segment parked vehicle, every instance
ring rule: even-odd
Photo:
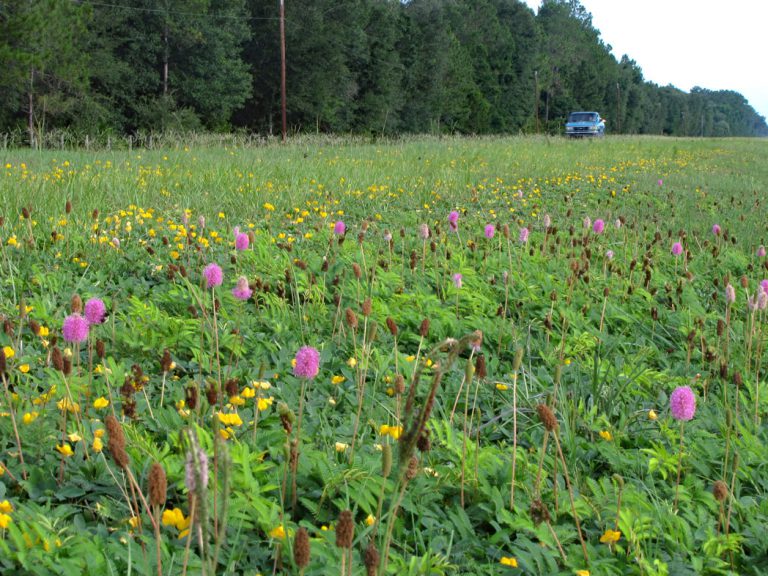
[[[598,112],[590,111],[577,111],[569,114],[565,127],[565,134],[570,137],[604,136],[605,132],[605,121]]]

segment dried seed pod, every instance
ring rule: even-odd
[[[167,488],[167,478],[166,473],[163,467],[160,463],[153,463],[149,471],[148,482],[149,500],[151,505],[159,508],[164,506],[166,500]]]
[[[78,314],[82,313],[83,309],[83,304],[82,300],[80,296],[76,294],[74,294],[71,299],[70,304],[70,309],[73,314]]]
[[[294,540],[294,561],[297,567],[302,570],[308,566],[310,558],[310,540],[308,532],[303,526],[297,530]]]
[[[210,406],[216,406],[218,399],[218,392],[214,383],[210,381],[205,392],[208,402]]]
[[[336,529],[336,546],[340,548],[349,549],[352,545],[354,534],[354,522],[351,510],[345,510],[340,513]]]
[[[717,501],[722,502],[726,500],[729,492],[727,484],[723,480],[719,480],[714,483],[713,488],[713,494]]]
[[[383,444],[382,449],[382,477],[387,478],[390,476],[392,467],[392,449],[390,444]]]
[[[0,348],[0,375],[2,375],[6,373],[7,369],[7,365],[5,352],[3,348]]]
[[[68,376],[71,374],[72,368],[72,361],[70,357],[66,356],[63,359],[63,363],[62,372],[64,376]]]
[[[424,318],[420,326],[420,335],[423,339],[427,337],[429,332],[430,322],[428,318]]]
[[[355,330],[358,328],[358,320],[356,315],[350,307],[345,310],[345,318],[347,325],[350,329]]]
[[[54,346],[52,349],[51,357],[53,368],[60,372],[64,371],[63,370],[63,357],[61,351],[58,347]]]
[[[198,388],[194,383],[185,389],[185,401],[186,405],[190,410],[194,410],[197,408],[198,400]]]
[[[372,303],[370,298],[366,298],[362,305],[362,315],[366,317],[370,316],[370,315],[372,311]]]
[[[103,360],[105,356],[105,345],[104,341],[99,339],[96,343],[96,353],[99,360]]]
[[[408,465],[405,476],[408,481],[413,480],[417,476],[419,469],[418,458],[415,456],[411,456],[408,462]]]
[[[548,523],[550,522],[550,514],[546,505],[540,499],[536,499],[531,502],[529,511],[531,518],[536,526],[537,526],[543,522]]]
[[[22,207],[22,215],[24,219],[28,220],[30,217],[31,216],[30,211],[27,207]]]
[[[357,263],[353,263],[352,265],[353,271],[355,278],[359,280],[362,276],[362,273],[361,268]]]
[[[235,378],[231,378],[226,381],[225,385],[225,389],[226,393],[229,397],[237,396],[239,393],[239,381]]]
[[[487,374],[487,371],[485,357],[483,354],[479,354],[476,359],[475,370],[477,378],[482,379],[486,378]]]
[[[405,392],[405,380],[403,374],[397,374],[395,378],[394,389],[396,394],[400,395]]]
[[[391,317],[387,317],[386,322],[386,324],[391,334],[395,337],[397,337],[398,333],[398,328],[395,322]]]
[[[376,576],[380,561],[380,553],[376,547],[374,539],[371,539],[364,553],[364,563],[366,570],[366,576]]]
[[[172,361],[171,358],[170,353],[168,349],[164,349],[164,351],[160,362],[161,372],[167,372],[171,370]]]
[[[111,414],[105,418],[105,425],[108,435],[108,448],[111,455],[117,465],[121,468],[127,468],[129,464],[129,458],[125,449],[125,438],[121,423]]]
[[[556,431],[558,427],[558,423],[557,419],[551,409],[545,404],[539,404],[536,408],[539,417],[544,426],[547,431],[552,432]]]
[[[68,216],[71,213],[72,209],[72,204],[70,200],[67,200],[65,204],[65,212]]]

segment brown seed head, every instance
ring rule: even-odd
[[[364,563],[366,570],[366,576],[376,576],[380,561],[380,553],[376,547],[374,539],[371,539],[364,553]]]
[[[65,212],[68,216],[71,213],[72,209],[72,204],[70,200],[67,200],[65,204]]]
[[[69,376],[71,374],[72,368],[72,361],[70,357],[65,356],[63,359],[63,363],[62,372],[65,376]]]
[[[296,531],[294,542],[294,562],[299,569],[304,569],[309,564],[310,556],[310,541],[308,531],[303,526]]]
[[[7,367],[6,356],[3,348],[0,348],[0,375],[5,374],[7,369]]]
[[[739,371],[735,371],[733,375],[733,379],[734,383],[737,387],[739,387],[743,385],[743,381],[741,373]]]
[[[395,337],[397,337],[398,333],[398,328],[395,322],[391,317],[387,317],[386,322],[386,324],[391,334]]]
[[[239,381],[235,378],[231,378],[226,381],[225,386],[225,391],[229,397],[237,396],[239,393]]]
[[[558,427],[558,423],[557,419],[551,409],[545,404],[539,404],[536,408],[538,415],[546,430],[552,432],[556,431]]]
[[[168,372],[171,368],[172,362],[169,350],[165,349],[162,356],[160,363],[161,369],[164,372]]]
[[[194,410],[197,408],[198,400],[198,389],[196,385],[192,384],[185,389],[185,401],[186,405],[190,410]]]
[[[541,522],[549,523],[550,519],[550,515],[548,509],[544,503],[540,499],[536,499],[532,501],[529,511],[532,520],[537,527]]]
[[[366,317],[370,316],[370,315],[372,311],[372,303],[370,298],[366,298],[362,305],[362,315]]]
[[[52,350],[51,357],[52,363],[54,368],[59,372],[63,371],[63,357],[61,352],[59,348],[54,346]]]
[[[713,488],[713,495],[720,503],[726,500],[728,496],[728,486],[723,480],[719,480],[714,483]]]
[[[158,508],[164,506],[166,500],[167,488],[167,480],[166,473],[162,465],[158,463],[154,463],[149,470],[148,485],[150,504]]]
[[[742,288],[746,289],[748,286],[748,279],[746,275],[743,275],[740,280],[740,281]]]
[[[77,314],[82,313],[83,309],[83,304],[82,300],[80,296],[76,294],[74,294],[71,299],[70,304],[70,309],[73,314]]]
[[[353,271],[355,278],[359,280],[361,278],[362,274],[361,268],[357,263],[353,263],[352,265]]]
[[[354,534],[354,522],[351,510],[345,510],[340,513],[336,529],[336,547],[350,549],[352,545]]]
[[[395,378],[394,389],[396,394],[400,395],[405,392],[405,380],[403,374],[397,374]]]
[[[392,465],[392,449],[390,444],[383,444],[382,449],[382,478],[388,478],[391,473]]]
[[[28,220],[30,217],[30,210],[26,207],[22,207],[22,214],[23,218]]]
[[[413,480],[417,475],[419,471],[419,464],[417,456],[411,456],[409,460],[408,465],[405,476],[408,481]]]
[[[356,315],[350,307],[345,310],[345,318],[347,325],[350,329],[355,330],[358,328],[358,320]]]
[[[486,378],[487,374],[486,362],[483,354],[479,354],[476,359],[475,370],[477,378],[482,379]]]
[[[420,327],[420,335],[423,339],[427,337],[429,332],[430,322],[428,318],[424,318],[426,319],[423,319]]]

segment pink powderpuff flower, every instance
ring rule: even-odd
[[[345,223],[341,220],[335,222],[334,227],[334,234],[339,236],[344,235],[346,231],[346,227]]]
[[[520,229],[519,238],[518,237],[519,243],[523,244],[527,243],[529,235],[529,229],[525,227]]]
[[[676,388],[672,393],[670,397],[670,408],[672,415],[676,420],[685,421],[691,420],[694,416],[696,408],[696,399],[694,394],[689,386],[682,386]]]
[[[495,226],[492,224],[487,224],[484,230],[484,234],[487,239],[491,239],[494,237],[495,233]]]
[[[617,218],[614,223],[614,225],[617,230],[621,228],[622,226],[622,222],[620,218]]]
[[[462,283],[463,275],[460,273],[455,273],[452,278],[453,280],[454,286],[458,289],[462,288]]]
[[[65,341],[73,343],[79,343],[87,340],[89,333],[89,324],[86,318],[77,313],[73,313],[65,318],[62,331]]]
[[[545,229],[549,229],[551,226],[551,218],[549,214],[545,214],[543,220],[543,222]]]
[[[728,284],[725,289],[726,295],[726,303],[731,304],[735,302],[736,296],[735,288],[730,284]]]
[[[613,259],[614,255],[614,254],[613,250],[607,250],[605,254],[606,257],[609,261]]]
[[[389,230],[385,230],[383,236],[384,240],[388,243],[392,241],[393,237],[391,232]]]
[[[236,250],[241,251],[248,249],[250,241],[248,235],[245,233],[237,233],[235,240],[235,246]]]
[[[768,293],[768,279],[764,279],[760,284],[761,287],[764,292]]]
[[[712,231],[713,235],[718,236],[721,234],[721,228],[718,224],[714,224],[712,227]]]
[[[91,298],[85,303],[84,310],[85,317],[89,324],[93,325],[97,324],[101,324],[104,320],[106,313],[106,307],[103,301],[97,298]]]
[[[592,224],[591,218],[589,216],[585,216],[583,220],[583,227],[586,231],[587,230],[591,228]]]
[[[204,269],[203,274],[206,281],[207,288],[213,288],[221,285],[223,281],[223,272],[221,268],[215,263],[209,263]]]
[[[448,218],[449,226],[450,230],[454,232],[458,230],[458,226],[459,214],[457,211],[450,211]]]
[[[294,375],[299,378],[312,379],[318,374],[319,370],[320,356],[319,352],[316,348],[309,346],[305,346],[300,348],[296,354],[295,358]]]
[[[247,278],[243,276],[240,276],[237,281],[236,287],[232,289],[232,294],[236,299],[244,301],[249,299],[252,295],[253,291],[250,289]]]
[[[672,247],[671,252],[674,256],[678,256],[683,253],[683,248],[681,243],[679,242],[675,242]]]
[[[426,223],[422,223],[419,228],[419,235],[422,240],[427,240],[430,236],[430,231],[429,227]]]
[[[600,234],[604,231],[605,225],[604,221],[601,219],[596,219],[593,224],[592,228],[594,233],[596,234]]]
[[[766,249],[762,244],[758,249],[756,255],[757,253],[757,257],[762,258],[766,256]]]
[[[660,188],[663,184],[663,180],[662,179],[658,179],[657,183]]]

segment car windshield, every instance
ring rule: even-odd
[[[576,112],[569,115],[569,122],[593,122],[597,121],[597,114],[593,113],[581,112]]]

